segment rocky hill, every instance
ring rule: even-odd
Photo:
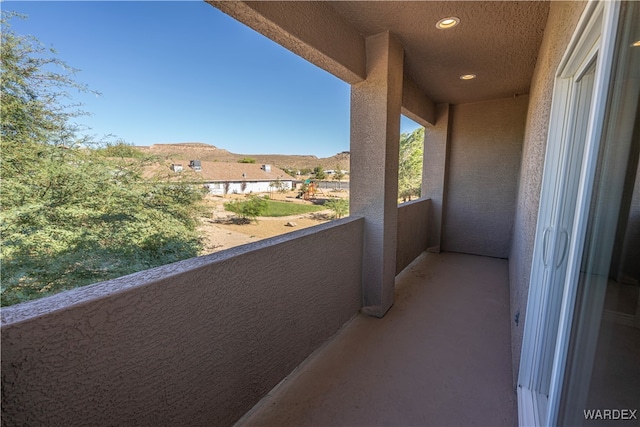
[[[193,142],[185,143],[157,144],[149,146],[140,146],[136,147],[144,153],[154,155],[163,160],[182,160],[186,162],[190,160],[197,159],[204,161],[235,162],[245,158],[255,159],[257,164],[270,164],[282,168],[289,168],[300,169],[321,166],[325,169],[334,169],[338,166],[345,170],[349,170],[350,152],[343,152],[327,158],[319,158],[313,155],[292,155],[270,154],[239,154],[204,143]]]

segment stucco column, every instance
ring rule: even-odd
[[[449,104],[437,104],[436,109],[436,120],[434,126],[425,126],[425,133],[421,197],[431,199],[431,207],[427,246],[429,252],[440,252],[444,215],[445,190],[449,141]]]
[[[352,86],[351,97],[351,123],[350,214],[365,217],[363,259],[363,312],[381,318],[393,304],[396,259],[399,140],[403,74],[403,48],[387,31],[366,39],[367,66],[367,77],[365,81]]]

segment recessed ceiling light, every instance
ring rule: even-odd
[[[476,78],[476,75],[474,74],[463,74],[465,75],[461,75],[460,78],[462,80],[470,80]]]
[[[460,19],[456,17],[449,17],[439,20],[436,24],[436,28],[441,29],[447,29],[452,28],[458,25],[460,21]]]
[[[640,47],[640,40],[636,41],[634,43],[633,42],[631,46],[634,47]]]

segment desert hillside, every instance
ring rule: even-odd
[[[270,154],[241,154],[233,153],[227,150],[203,143],[193,142],[186,143],[156,144],[149,146],[136,147],[145,153],[155,155],[164,160],[181,160],[188,161],[194,159],[198,159],[203,161],[236,162],[241,159],[246,158],[250,158],[255,159],[257,164],[270,164],[282,168],[313,168],[317,166],[321,166],[325,169],[334,169],[338,166],[345,170],[349,170],[350,154],[346,151],[327,158],[319,158],[313,155],[292,155]]]

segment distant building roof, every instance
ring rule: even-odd
[[[197,178],[206,182],[217,182],[232,181],[239,182],[244,180],[249,181],[273,181],[278,179],[285,180],[293,180],[293,178],[277,167],[271,166],[270,172],[265,171],[260,164],[221,162],[201,161],[201,171],[197,173]],[[178,161],[168,160],[166,164],[157,163],[148,167],[143,174],[147,177],[167,175],[175,175],[187,173],[194,173],[191,169],[186,166],[182,172],[173,172],[171,169],[171,163],[178,163]]]

